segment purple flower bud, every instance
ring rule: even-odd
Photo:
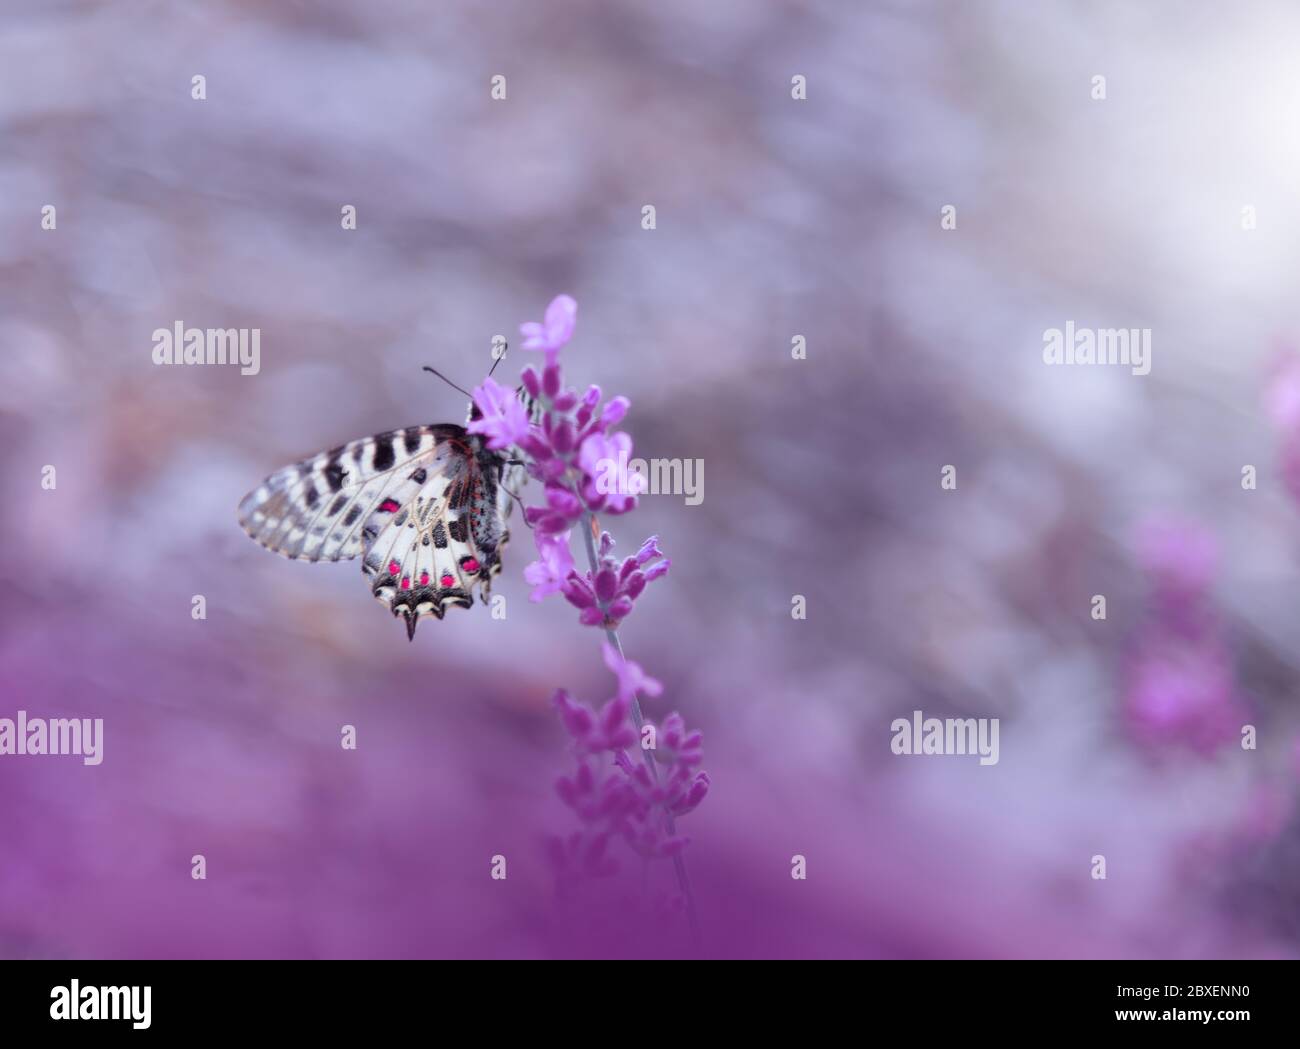
[[[583,625],[594,626],[599,626],[603,624],[604,620],[604,615],[598,607],[592,606],[583,609],[580,614],[580,621]]]
[[[636,495],[619,494],[610,496],[606,501],[604,511],[613,516],[628,513],[637,508],[638,500]],[[633,474],[630,476],[638,481],[642,480],[638,474]]]
[[[655,563],[645,570],[645,577],[647,582],[651,581],[667,573],[671,563],[670,559],[665,559]]]
[[[571,520],[557,513],[551,512],[545,512],[534,523],[535,529],[545,535],[557,535],[568,530],[571,525]]]
[[[699,772],[685,795],[672,806],[671,810],[674,815],[683,815],[695,809],[704,799],[708,792],[711,782],[707,773]]]
[[[552,363],[547,365],[543,372],[542,379],[542,390],[546,397],[555,398],[559,393],[562,383],[561,369],[558,363]]]
[[[553,511],[570,518],[575,518],[581,515],[582,509],[581,502],[570,490],[559,484],[552,483],[547,485],[546,496],[548,504]]]
[[[557,482],[566,474],[568,467],[565,459],[553,456],[538,465],[538,478],[545,483]]]
[[[579,430],[585,428],[590,421],[601,396],[601,391],[598,386],[592,385],[587,390],[577,414],[576,420]]]
[[[595,596],[586,582],[573,571],[561,587],[561,592],[570,603],[580,609],[586,609],[595,605]]]
[[[608,735],[614,734],[622,725],[630,710],[630,697],[619,695],[610,700],[602,709],[600,717],[600,724],[603,731]]]
[[[619,581],[623,583],[636,568],[638,563],[636,557],[628,557],[623,562],[619,571]]]
[[[624,618],[632,612],[633,604],[633,600],[625,595],[617,597],[614,601],[609,604],[608,611],[609,617],[616,620]]]
[[[605,406],[600,419],[600,425],[604,430],[616,425],[623,419],[630,407],[630,401],[626,397],[616,396]]]
[[[569,694],[563,690],[557,690],[552,701],[560,715],[567,731],[573,739],[581,740],[591,732],[594,726],[594,719],[589,709],[583,705],[575,702]]]
[[[556,412],[567,413],[572,410],[577,403],[577,396],[576,391],[570,389],[562,391],[554,400],[553,407]]]
[[[607,558],[615,546],[615,542],[611,534],[607,531],[601,531],[599,542],[599,555],[602,559]]]
[[[552,457],[553,453],[550,447],[544,439],[536,433],[530,433],[520,440],[519,447],[529,456],[538,461],[544,461]]]
[[[634,600],[642,593],[645,587],[647,580],[646,574],[640,571],[636,571],[629,577],[624,586],[624,593],[630,598]]]
[[[611,568],[603,567],[596,575],[594,582],[594,587],[597,598],[601,603],[607,603],[613,598],[617,590],[617,575]]]
[[[539,398],[541,394],[541,387],[540,378],[535,368],[531,364],[523,369],[520,376],[522,384],[529,395],[535,399]]]
[[[576,444],[576,434],[570,421],[562,418],[556,424],[551,435],[552,445],[558,454],[565,455],[572,451]]]

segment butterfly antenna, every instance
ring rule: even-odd
[[[528,522],[526,515],[527,508],[522,501],[519,495],[518,495],[503,484],[501,487],[519,506],[523,518],[523,522],[529,530],[534,530],[534,526]]]
[[[437,370],[429,366],[424,366],[423,370],[428,371],[444,381],[453,388],[464,394],[472,399],[472,394],[453,382]]]
[[[531,531],[535,527],[528,522],[526,513],[527,509],[519,495],[515,492],[506,484],[503,481],[500,486],[519,506],[525,524]],[[510,466],[525,466],[524,460],[510,458],[505,460],[503,465]]]
[[[508,349],[508,342],[503,344],[500,356],[496,357],[488,373],[488,377],[490,378],[496,368],[502,361]]]

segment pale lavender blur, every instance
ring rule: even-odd
[[[595,701],[609,690],[597,639],[558,598],[533,606],[520,573],[533,554],[518,517],[503,579],[507,619],[477,607],[422,626],[413,645],[369,596],[356,565],[310,566],[272,558],[236,527],[236,501],[274,467],[361,435],[418,422],[463,421],[465,399],[419,370],[430,363],[469,386],[490,366],[490,345],[566,291],[581,303],[567,376],[633,399],[627,426],[641,455],[704,459],[704,503],[659,495],[611,527],[625,553],[655,531],[674,564],[624,626],[627,651],[667,685],[650,716],[677,710],[703,730],[712,794],[684,823],[708,954],[802,956],[1198,956],[1295,954],[1300,931],[1300,824],[1295,810],[1300,516],[1287,494],[1265,392],[1277,348],[1298,331],[1300,11],[1285,3],[608,3],[151,4],[18,0],[0,16],[0,427],[4,520],[0,713],[105,718],[105,762],[0,755],[0,954],[46,956],[525,956],[683,952],[684,940],[639,911],[627,930],[584,926],[556,907],[541,837],[572,826],[551,785],[569,762],[549,697],[558,685]],[[1156,609],[1134,545],[1145,521],[1172,515],[1200,524],[1219,550],[1209,590],[1230,691],[1258,732],[1259,748],[1187,746],[1130,732],[1125,688]],[[1066,324],[1153,328],[1153,373],[1044,367],[1042,331]],[[933,717],[1001,717],[1000,763],[891,755],[889,723],[918,709]],[[153,366],[151,332],[175,323],[262,329],[262,372]],[[659,870],[643,905],[634,868],[610,890],[647,909],[672,880]],[[341,725],[357,725],[359,749],[339,748]],[[958,466],[958,490],[939,489],[943,465]],[[358,230],[340,229],[342,205],[356,205]],[[508,879],[488,878],[494,854],[507,856]],[[43,205],[57,206],[57,231],[39,228]],[[808,620],[791,619],[792,595],[807,596]]]

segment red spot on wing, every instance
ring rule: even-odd
[[[396,575],[400,570],[400,564],[394,560],[390,562],[388,568],[389,574]]]
[[[386,512],[391,513],[395,512],[400,508],[400,504],[396,501],[390,498],[383,501],[378,508],[380,512]]]
[[[475,572],[479,570],[480,565],[477,559],[473,558],[470,558],[462,563],[462,567],[469,572]]]
[[[407,590],[411,588],[411,582],[409,577],[404,576],[401,580],[400,586],[402,590]]]
[[[421,573],[419,580],[421,586],[427,585],[430,577],[428,572],[426,571]]]
[[[444,574],[441,578],[440,582],[443,587],[451,587],[455,581],[452,576],[448,574]]]

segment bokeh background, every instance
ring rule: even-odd
[[[680,921],[661,917],[669,872],[633,864],[576,907],[560,907],[542,839],[575,825],[552,791],[571,759],[548,698],[558,685],[597,702],[610,691],[595,635],[557,598],[533,605],[520,574],[533,552],[518,523],[501,582],[506,620],[480,607],[422,627],[413,645],[368,595],[356,564],[306,566],[266,555],[236,527],[236,501],[276,466],[355,437],[407,424],[463,420],[464,398],[418,370],[433,363],[467,386],[488,368],[490,346],[564,290],[581,304],[568,375],[633,399],[627,425],[642,455],[704,459],[704,503],[658,495],[610,526],[624,551],[656,532],[673,563],[622,631],[629,653],[667,685],[649,715],[678,710],[703,732],[713,793],[684,823],[707,954],[743,956],[1171,957],[1294,956],[1300,937],[1300,819],[1297,815],[1300,385],[1288,345],[1300,326],[1294,283],[1300,247],[1300,11],[1288,3],[702,3],[128,2],[9,0],[0,16],[0,433],[5,551],[0,561],[0,715],[103,717],[106,759],[0,757],[0,953],[13,957],[346,957],[689,953]],[[912,712],[1001,719],[1000,763],[891,755],[889,722]],[[1153,373],[1043,366],[1042,331],[1065,324],[1153,329]],[[151,332],[180,320],[193,327],[261,327],[262,371],[153,366]],[[358,750],[339,748],[341,725],[357,725]],[[508,857],[507,881],[488,878],[492,855]],[[958,490],[940,490],[942,466],[957,466]],[[39,228],[43,205],[57,206],[57,231]],[[358,229],[340,229],[342,205],[357,207]]]

